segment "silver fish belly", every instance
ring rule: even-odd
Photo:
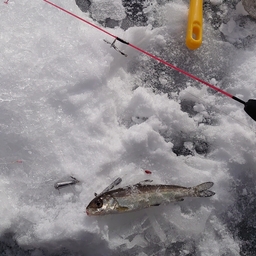
[[[97,215],[102,215],[127,212],[139,210],[153,206],[157,206],[161,204],[167,204],[171,202],[182,201],[184,200],[184,197],[210,197],[216,194],[208,189],[212,187],[214,183],[212,182],[206,182],[194,187],[185,187],[173,185],[143,185],[139,183],[134,185],[116,189],[108,191],[107,192],[95,197],[89,204],[86,208],[86,212],[88,216]]]

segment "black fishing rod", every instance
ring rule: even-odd
[[[114,44],[117,40],[118,41],[129,46],[142,53],[175,70],[209,87],[214,90],[219,92],[228,97],[244,105],[244,110],[252,119],[256,121],[256,100],[254,99],[250,99],[246,102],[239,98],[213,85],[197,77],[190,73],[179,68],[160,58],[134,45],[116,36],[96,25],[78,16],[51,2],[47,0],[44,0],[45,2],[74,17],[84,22],[97,29],[114,38],[114,42],[110,45],[115,48],[114,49],[118,50],[121,54],[126,56],[126,54],[125,54],[118,49],[117,48]]]

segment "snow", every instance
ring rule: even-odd
[[[236,223],[240,222],[242,216],[254,218],[243,214],[254,212],[239,207],[239,198],[248,196],[253,203],[255,190],[256,141],[254,121],[243,111],[243,106],[233,100],[215,93],[189,79],[175,73],[170,77],[164,70],[157,80],[161,88],[168,88],[168,94],[147,86],[154,78],[152,61],[129,47],[117,44],[129,57],[125,58],[102,40],[113,40],[103,33],[41,1],[22,0],[2,4],[0,11],[1,50],[0,67],[1,86],[0,105],[1,110],[0,123],[0,204],[0,252],[4,255],[118,255],[125,253],[132,255],[169,255],[173,252],[178,252],[182,255],[240,255],[244,237],[238,235]],[[164,52],[166,61],[181,63],[184,69],[190,69],[199,76],[206,72],[204,79],[208,79],[217,86],[245,100],[256,97],[255,55],[256,51],[254,40],[247,48],[237,48],[232,44],[248,35],[255,35],[255,21],[247,20],[245,28],[239,27],[236,12],[220,29],[228,42],[223,40],[206,20],[204,31],[204,43],[197,52],[189,52],[184,45],[187,4],[180,1],[165,3],[159,7],[159,27],[132,27],[124,31],[117,27],[108,31],[146,50]],[[213,181],[216,194],[213,198],[189,198],[182,202],[121,215],[93,217],[86,216],[85,208],[94,196],[94,192],[99,193],[119,176],[123,179],[121,186],[133,184],[146,179],[153,179],[155,183],[194,186],[206,181]],[[109,18],[120,20],[125,18],[125,13],[120,1],[95,1],[91,9],[98,20]],[[94,23],[87,13],[82,13],[74,1],[54,0],[56,4]],[[54,183],[71,175],[80,180],[78,184],[59,190],[54,189]],[[146,169],[152,171],[151,175],[144,173]],[[224,1],[210,1],[215,5]],[[217,56],[222,50],[226,56]],[[162,65],[155,63],[155,69]],[[169,11],[175,15],[167,15]]]

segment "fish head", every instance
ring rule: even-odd
[[[117,213],[117,207],[118,203],[116,201],[113,197],[109,195],[103,194],[103,195],[95,197],[88,205],[86,208],[86,211],[87,215],[91,216],[104,215],[112,213]]]

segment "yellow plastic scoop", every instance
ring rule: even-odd
[[[189,11],[187,29],[186,41],[186,45],[189,49],[194,50],[201,46],[202,41],[203,27],[203,0],[190,0],[190,4]]]

